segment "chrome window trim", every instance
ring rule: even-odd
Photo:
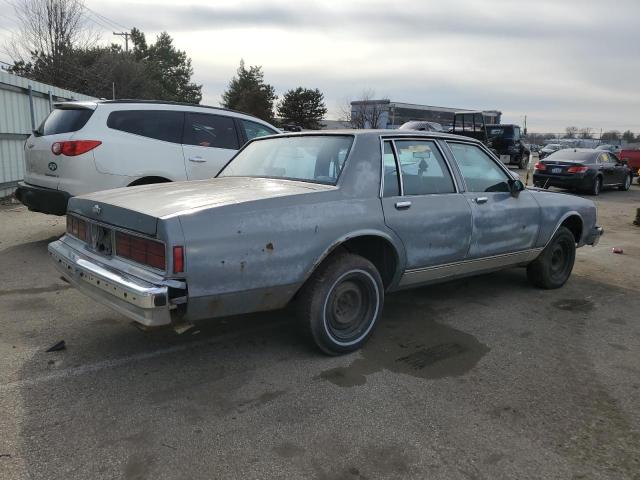
[[[400,197],[408,196],[409,197],[422,197],[434,195],[450,195],[462,192],[456,176],[448,158],[438,140],[441,139],[437,136],[423,136],[412,134],[403,134],[392,135],[380,135],[381,167],[381,177],[379,197],[384,199],[384,142],[388,140],[391,144],[398,173],[400,188]],[[454,187],[454,192],[440,193],[430,193],[415,195],[405,195],[402,176],[396,144],[396,140],[403,141],[410,140],[414,140],[433,143],[435,147],[442,157],[451,179]]]

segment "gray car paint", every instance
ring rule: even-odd
[[[100,192],[70,200],[69,211],[110,224],[157,236],[166,243],[168,253],[175,244],[185,246],[185,274],[166,273],[165,277],[185,280],[188,290],[188,300],[182,314],[188,320],[279,308],[289,301],[322,260],[345,240],[364,235],[380,236],[394,248],[397,258],[396,272],[387,290],[398,289],[405,270],[505,252],[544,246],[564,219],[571,215],[579,215],[584,225],[580,246],[595,225],[595,207],[593,202],[572,196],[531,190],[521,192],[519,197],[497,198],[474,224],[481,232],[472,233],[469,201],[463,185],[450,153],[443,149],[453,167],[460,191],[455,198],[414,199],[445,214],[420,216],[420,209],[407,210],[417,217],[385,222],[386,200],[380,198],[381,170],[381,138],[453,139],[484,147],[472,139],[431,132],[402,132],[384,130],[290,134],[295,135],[355,135],[354,144],[336,186],[259,178],[218,178],[204,181],[163,184]],[[111,261],[87,249],[82,254],[107,264]],[[516,207],[525,204],[526,216]],[[512,203],[514,208],[507,210],[500,206]],[[100,214],[95,214],[94,205],[99,205]],[[454,214],[457,205],[463,210]],[[267,137],[253,141],[270,141]],[[154,218],[158,227],[151,228]],[[170,263],[167,272],[173,271]]]

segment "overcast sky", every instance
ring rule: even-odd
[[[192,58],[196,82],[203,84],[203,103],[216,105],[243,57],[247,65],[262,65],[266,81],[274,85],[279,95],[299,85],[323,90],[332,119],[338,116],[341,104],[358,96],[366,88],[395,101],[461,108],[502,110],[504,122],[521,122],[526,113],[531,131],[561,131],[570,126],[640,131],[640,0],[527,0],[395,0],[379,1],[369,0],[279,1],[259,2],[247,0],[226,1],[172,0],[86,0],[91,9],[126,27],[138,26],[151,42],[159,31],[168,30],[176,45]],[[102,20],[103,40],[118,42]],[[7,16],[0,23],[0,34],[12,25]]]

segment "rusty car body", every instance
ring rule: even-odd
[[[49,245],[49,251],[63,277],[88,295],[143,325],[154,326],[281,308],[295,300],[303,327],[323,351],[334,354],[355,350],[365,342],[381,314],[385,292],[516,266],[526,266],[531,282],[543,288],[558,288],[569,278],[577,247],[596,243],[603,230],[597,226],[594,202],[574,196],[527,188],[478,140],[436,132],[362,130],[358,131],[310,132],[266,137],[249,142],[214,179],[112,190],[72,198],[69,203],[67,235]]]

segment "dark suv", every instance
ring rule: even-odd
[[[508,124],[488,124],[486,128],[488,140],[488,146],[494,150],[503,163],[508,164],[515,164],[522,169],[526,168],[529,160],[530,152],[525,144],[521,129],[518,125]]]

